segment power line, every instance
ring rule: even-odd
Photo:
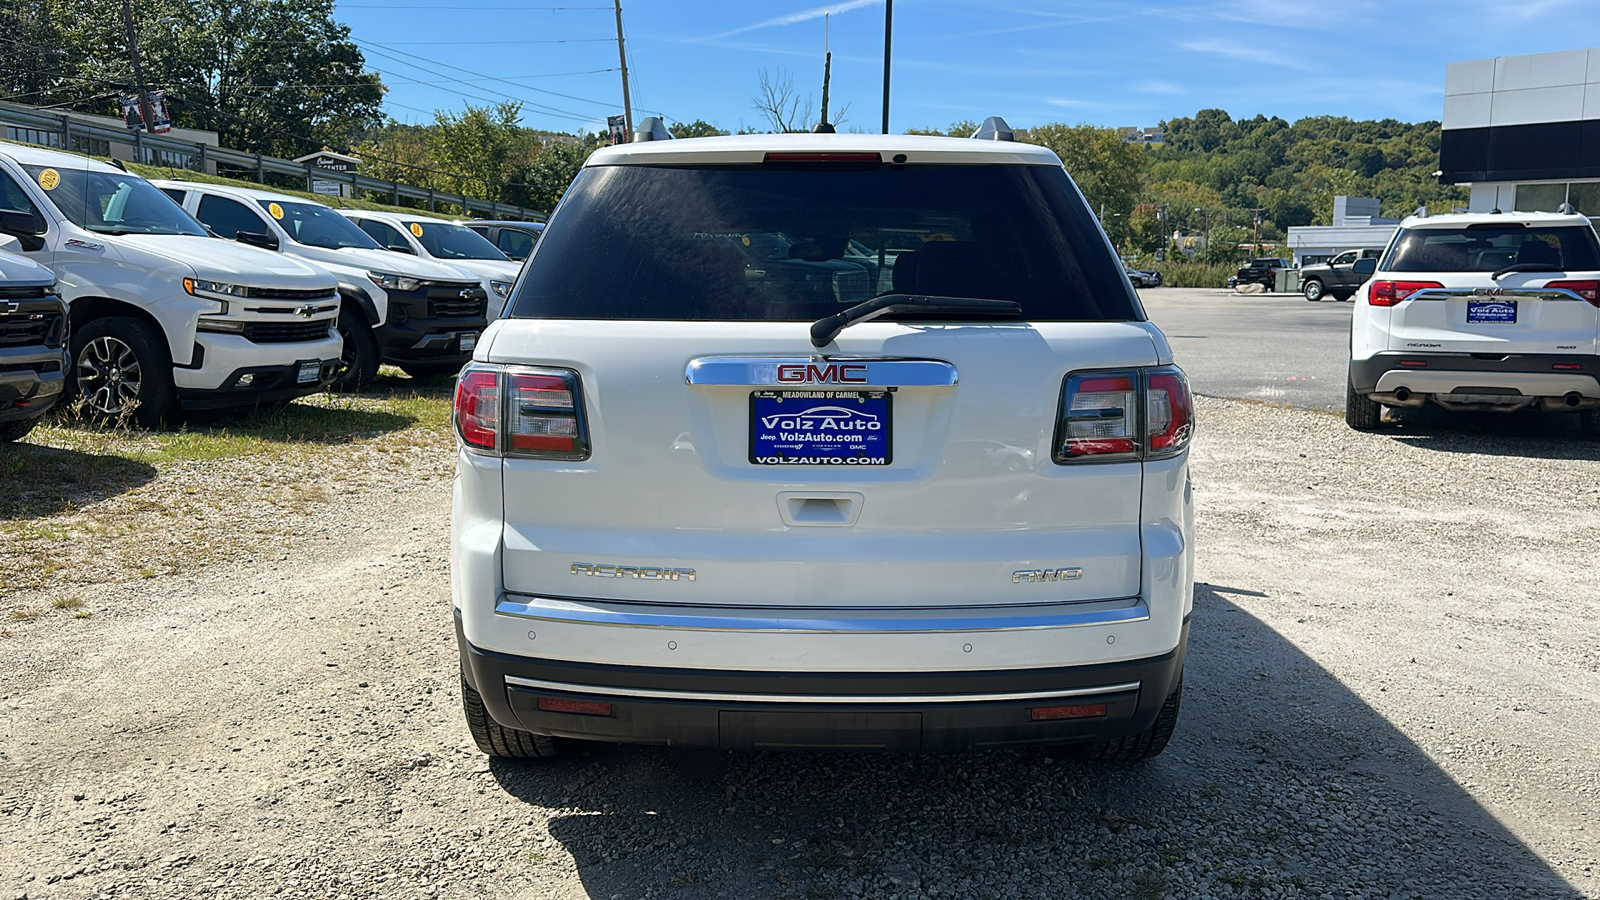
[[[339,9],[447,10],[488,10],[502,12],[602,10],[610,11],[611,7],[597,6],[549,7],[517,6],[473,6],[423,5],[361,4],[339,3]]]
[[[460,96],[498,104],[508,99],[544,110],[549,115],[584,122],[591,121],[593,117],[532,102],[520,97],[490,88],[483,89],[499,95],[499,99],[459,90],[450,91]],[[440,76],[456,83],[466,84],[462,79],[454,78],[446,73],[427,68],[381,51],[368,48],[369,52],[433,75]],[[448,90],[442,87],[427,85],[442,90]],[[377,71],[383,71],[372,67]],[[526,87],[521,85],[513,86]]]

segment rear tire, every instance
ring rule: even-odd
[[[84,400],[87,412],[97,419],[114,420],[127,417],[145,429],[159,426],[174,405],[176,391],[173,380],[172,363],[164,337],[151,325],[141,320],[124,317],[112,317],[92,321],[73,335],[72,345],[71,392]]]
[[[1326,293],[1325,287],[1321,281],[1317,279],[1309,279],[1302,287],[1302,293],[1307,301],[1318,302],[1322,300]]]
[[[1080,745],[1075,749],[1080,758],[1111,762],[1136,762],[1157,756],[1164,750],[1175,730],[1181,704],[1182,684],[1180,680],[1163,705],[1156,720],[1149,729],[1137,734],[1097,744]]]
[[[469,731],[481,752],[492,757],[519,759],[552,758],[562,755],[554,738],[500,726],[488,713],[481,696],[462,676],[461,685],[464,713]]]
[[[1377,431],[1382,426],[1382,408],[1380,404],[1355,390],[1353,382],[1347,382],[1347,397],[1345,415],[1348,426],[1354,430],[1365,432]]]
[[[379,368],[379,354],[376,341],[361,309],[353,303],[346,303],[342,306],[338,321],[338,329],[344,343],[341,353],[342,372],[329,384],[329,390],[336,392],[359,392],[371,386]]]
[[[32,430],[38,422],[37,418],[26,419],[0,423],[0,444],[11,443],[20,440]]]

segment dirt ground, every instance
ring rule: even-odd
[[[273,513],[283,526],[205,564],[70,586],[81,606],[55,607],[64,589],[50,582],[12,592],[15,615],[0,639],[0,897],[1021,897],[1286,897],[1355,896],[1600,898],[1600,445],[1555,436],[1522,437],[1511,424],[1410,427],[1361,436],[1327,414],[1204,399],[1193,463],[1199,526],[1197,597],[1180,730],[1164,756],[1143,765],[1106,768],[1030,750],[941,756],[738,754],[599,745],[548,763],[492,763],[473,749],[461,717],[448,581],[449,445],[445,437],[389,455],[367,445],[345,448],[372,477],[337,480]],[[189,461],[127,487],[129,497],[209,475]],[[229,528],[225,507],[210,528]]]

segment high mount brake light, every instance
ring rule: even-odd
[[[1195,428],[1192,396],[1183,372],[1173,365],[1154,368],[1073,373],[1065,380],[1060,404],[1053,457],[1056,463],[1128,461],[1172,457],[1185,451]]]
[[[1600,281],[1586,280],[1562,280],[1549,282],[1545,287],[1551,289],[1565,289],[1577,294],[1592,305],[1600,308]]]
[[[1403,301],[1413,294],[1422,290],[1444,288],[1443,284],[1430,281],[1397,281],[1384,280],[1371,282],[1368,294],[1369,306],[1392,307]]]
[[[762,160],[766,163],[789,164],[831,164],[860,165],[867,164],[876,165],[882,162],[881,154],[874,152],[817,151],[804,151],[802,152],[767,152]]]
[[[458,382],[455,405],[456,430],[464,444],[475,451],[511,457],[586,460],[590,451],[581,390],[576,372],[566,369],[519,367],[476,363],[465,369]]]

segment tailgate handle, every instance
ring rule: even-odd
[[[792,526],[822,526],[849,527],[855,525],[859,517],[864,498],[859,492],[780,492],[777,497],[780,514],[784,524]]]

